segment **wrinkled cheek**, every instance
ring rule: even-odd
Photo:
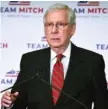
[[[50,38],[46,37],[46,41],[47,41],[49,45],[51,42]]]

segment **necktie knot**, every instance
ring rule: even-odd
[[[55,57],[57,57],[57,62],[60,62],[63,57],[63,55],[61,54],[59,54]]]

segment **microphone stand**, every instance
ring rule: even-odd
[[[31,77],[32,78],[30,78],[19,83],[14,86],[12,86],[1,91],[0,92],[1,93],[2,93],[8,90],[14,88],[12,87],[17,87],[18,86],[31,80],[37,78],[35,77],[39,77],[38,76],[37,72],[36,75]]]
[[[60,92],[62,93],[71,99],[75,101],[79,104],[81,105],[86,109],[88,109],[86,105],[76,99],[65,92],[63,91]],[[52,87],[48,82],[41,78],[40,77],[37,73],[38,78],[41,80],[41,81],[50,86],[51,90],[52,88]],[[57,90],[60,91],[60,89],[56,87],[53,87]]]
[[[5,89],[1,91],[0,92],[0,93],[5,92],[5,91],[17,86],[18,86],[31,80],[36,78],[37,76],[43,83],[47,84],[52,90],[52,87],[48,82],[43,79],[38,75],[38,71],[39,69],[37,67],[37,72],[35,76],[33,76],[30,78],[19,83],[11,87]],[[79,104],[81,105],[86,109],[88,109],[86,105],[76,99],[65,92],[63,91],[60,93],[62,93],[71,99],[75,101]],[[11,108],[6,108],[3,106],[2,105],[1,109],[9,109]],[[53,87],[56,89],[60,91],[60,89],[56,87]]]

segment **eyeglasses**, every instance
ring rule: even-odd
[[[62,30],[70,23],[68,23],[59,22],[55,24],[53,23],[45,23],[45,25],[44,26],[48,29],[52,29],[55,25],[58,29],[62,29]]]

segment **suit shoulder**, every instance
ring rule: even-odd
[[[98,58],[102,57],[102,55],[91,50],[86,49],[81,47],[78,47],[78,51],[83,55],[85,55],[83,56],[90,58],[88,57]]]
[[[38,56],[44,53],[48,52],[49,48],[50,47],[46,48],[34,51],[28,52],[23,54],[22,56],[24,57],[28,56],[26,57],[31,56],[29,57],[36,55],[34,56],[38,55]]]

